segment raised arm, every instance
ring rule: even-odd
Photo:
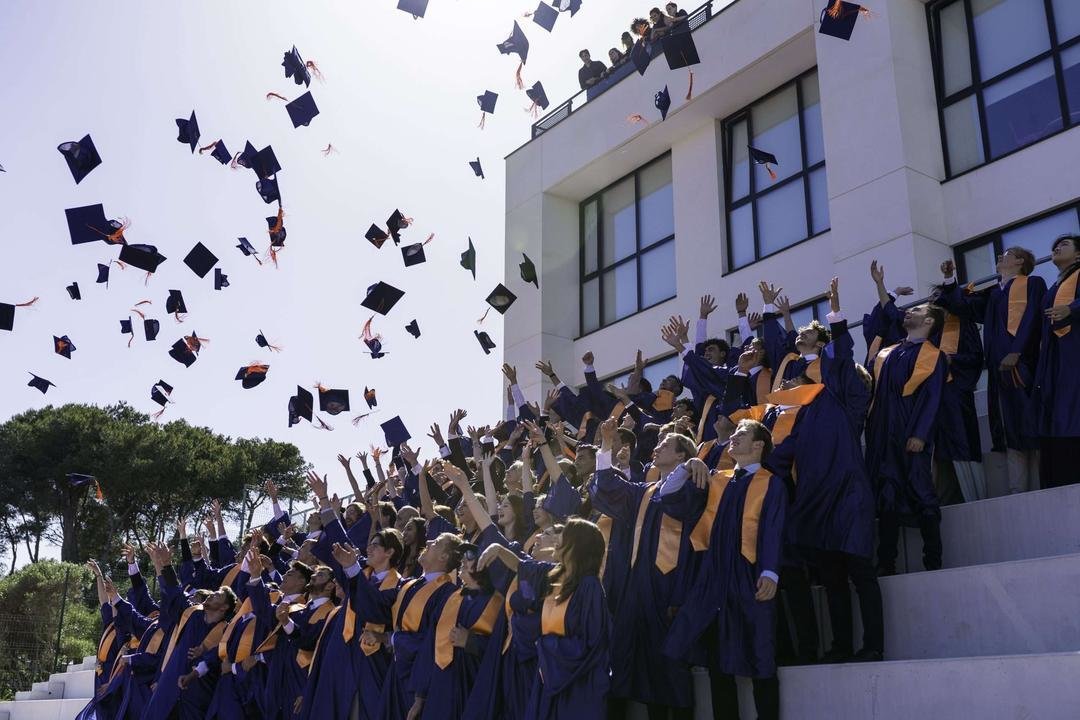
[[[457,488],[478,526],[478,530],[482,532],[493,524],[491,518],[480,503],[469,483],[468,477],[456,466],[451,465],[444,467],[444,471]]]
[[[359,499],[362,495],[361,489],[351,469],[351,458],[347,457],[342,454],[338,454],[337,459],[342,466],[345,472],[353,493],[354,498]]]
[[[419,493],[421,506],[420,509],[421,515],[426,519],[431,519],[435,514],[434,507],[431,499],[430,490],[428,485],[430,468],[430,462],[426,462],[422,465],[419,480]],[[460,471],[460,468],[451,464],[450,466],[454,467]],[[447,467],[444,463],[444,469]]]

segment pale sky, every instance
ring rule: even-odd
[[[512,85],[518,58],[497,51],[517,18],[531,43],[524,84],[542,80],[553,107],[577,91],[578,50],[586,46],[602,59],[635,14],[646,14],[650,4],[633,10],[622,0],[586,0],[575,18],[562,12],[551,35],[522,15],[536,3],[495,0],[431,0],[426,18],[418,20],[396,9],[396,0],[313,2],[105,2],[6,0],[0,10],[0,60],[10,71],[0,90],[4,119],[0,142],[0,214],[3,226],[0,302],[16,303],[40,295],[36,307],[17,310],[14,333],[0,332],[0,420],[31,408],[75,402],[104,405],[122,400],[149,414],[159,409],[148,396],[160,378],[176,387],[164,421],[180,418],[230,436],[267,437],[294,443],[320,471],[330,473],[331,491],[348,491],[336,458],[382,441],[379,423],[398,413],[429,457],[428,425],[458,406],[470,411],[466,424],[492,423],[500,419],[502,324],[494,312],[478,327],[488,292],[503,280],[504,156],[530,138],[529,99]],[[231,152],[271,144],[283,168],[279,176],[288,238],[277,269],[239,254],[236,238],[244,235],[262,252],[269,245],[264,218],[277,212],[257,195],[252,171],[230,169],[178,142],[175,120],[196,110],[204,145],[221,137]],[[113,268],[109,287],[95,284],[96,264],[116,257],[117,248],[100,243],[71,246],[63,209],[101,202],[109,218],[130,217],[129,242],[155,245],[169,259],[144,287],[144,272]],[[336,431],[320,431],[307,423],[288,429],[286,403],[297,386],[316,383],[351,389],[352,413],[325,418]],[[283,76],[282,55],[294,45],[326,75],[310,86],[321,113],[309,126],[293,129],[282,102],[263,99],[270,90],[292,99],[304,91]],[[415,219],[402,244],[422,241],[434,231],[425,264],[407,269],[390,240],[378,251],[363,238],[372,221],[381,225],[396,207]],[[360,306],[366,287],[382,279],[407,292],[387,318],[375,317],[388,356],[372,361],[359,337],[369,313]],[[90,133],[104,162],[76,186],[56,145]],[[162,321],[159,339],[147,344],[139,329],[130,350],[118,324],[141,299],[153,300],[149,315]],[[232,286],[215,293],[212,273],[200,280],[181,261],[200,240],[218,256]],[[194,331],[211,341],[190,369],[166,355],[171,343]],[[267,382],[249,391],[232,379],[239,368],[255,360],[271,364]],[[190,313],[179,326],[163,309],[169,289],[182,290]],[[489,88],[500,95],[496,111],[481,132],[476,96]],[[380,411],[353,428],[350,417],[365,410],[363,386],[377,388]],[[478,251],[477,281],[457,264],[470,235]],[[78,349],[70,361],[53,353],[51,336],[68,334]],[[56,383],[45,397],[26,385],[31,371]],[[485,357],[472,330],[486,329],[500,348]],[[273,354],[253,343],[260,329],[285,352]],[[487,180],[476,179],[466,163],[480,155]],[[537,292],[515,275],[506,283],[517,294]],[[77,280],[84,299],[72,302],[64,287]],[[423,335],[416,341],[403,329],[415,317]],[[319,153],[329,142],[340,152],[327,158]]]

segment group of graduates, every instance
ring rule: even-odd
[[[996,448],[1010,451],[1010,470],[1032,474],[1041,442],[1044,486],[1077,480],[1076,464],[1061,459],[1080,448],[1080,397],[1075,370],[1080,360],[1076,285],[1080,263],[1080,238],[1063,237],[1051,256],[1061,275],[1049,290],[1032,272],[1031,252],[1012,247],[999,258],[1000,282],[982,291],[957,288],[948,262],[933,301],[899,311],[876,262],[871,271],[881,300],[862,321],[869,349],[865,367],[856,360],[836,278],[828,285],[829,323],[791,328],[788,305],[777,288],[762,282],[763,314],[751,313],[746,295],[736,298],[742,344],[733,348],[706,333],[713,298],[703,297],[694,342],[682,317],[671,318],[660,334],[683,358],[683,372],[651,387],[640,356],[625,388],[598,381],[590,352],[583,357],[586,385],[577,393],[561,381],[549,362],[536,363],[553,387],[542,405],[525,400],[512,366],[502,367],[509,384],[503,423],[461,430],[465,411],[452,412],[445,439],[437,423],[429,431],[439,455],[422,461],[408,442],[370,456],[361,452],[363,488],[346,456],[338,456],[356,498],[347,504],[328,491],[326,476],[307,476],[318,508],[296,526],[268,483],[274,518],[248,533],[234,551],[216,503],[203,536],[188,538],[184,520],[177,525],[179,554],[161,543],[146,546],[161,598],[153,600],[131,547],[125,553],[131,588],[124,598],[94,563],[104,628],[97,655],[96,693],[79,720],[201,718],[451,720],[625,717],[630,700],[646,705],[650,719],[693,717],[692,666],[708,668],[714,717],[739,717],[735,676],[751,677],[758,718],[779,717],[778,654],[790,662],[880,661],[885,645],[878,575],[895,572],[897,535],[902,524],[922,529],[926,569],[942,567],[936,483],[944,461],[963,464],[978,450],[970,394],[985,359]],[[811,577],[826,588],[833,641],[822,659],[810,600]],[[858,594],[863,632],[861,650],[854,652],[850,581]],[[875,517],[880,522],[876,564],[873,550]]]

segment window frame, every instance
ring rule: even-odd
[[[809,307],[812,311],[812,318],[827,326],[829,325],[826,319],[827,312],[823,315],[819,315],[819,310],[823,302],[828,304],[828,295],[822,294],[806,300],[799,304],[791,307],[791,312],[793,316],[797,313]],[[724,336],[730,346],[735,347],[740,346],[745,339],[741,338],[738,326],[728,328],[725,332]],[[755,329],[754,337],[762,337]]]
[[[954,179],[1011,155],[1080,125],[1080,121],[1072,122],[1061,57],[1064,52],[1080,44],[1080,35],[1061,43],[1058,36],[1052,0],[1043,0],[1049,40],[1048,49],[988,79],[982,78],[971,6],[971,0],[933,0],[926,7],[934,86],[946,181]],[[1062,127],[1037,139],[991,158],[989,135],[986,119],[986,107],[984,97],[986,88],[1048,60],[1052,61],[1062,123]],[[945,86],[941,24],[938,20],[942,10],[958,2],[964,6],[971,77],[971,84],[966,88],[948,95],[943,94]],[[945,118],[945,108],[974,96],[980,125],[979,138],[984,161],[957,173],[952,172]]]
[[[726,238],[723,276],[744,270],[756,263],[788,250],[831,230],[831,214],[829,224],[817,233],[813,232],[813,216],[811,202],[810,176],[818,170],[826,168],[827,158],[823,155],[821,160],[810,165],[806,163],[807,151],[803,80],[812,75],[818,74],[818,67],[814,66],[787,81],[726,118],[723,122],[723,142],[725,218]],[[751,113],[754,107],[789,89],[795,85],[801,156],[801,166],[800,170],[760,191],[755,187],[756,173],[753,168],[754,164],[750,159],[749,189],[745,196],[736,201],[732,201],[733,137],[732,127],[744,121],[746,125],[748,143],[753,141],[753,128]],[[801,179],[803,180],[806,236],[802,239],[773,252],[762,255],[760,237],[757,219],[757,200]],[[738,268],[734,268],[731,222],[732,212],[750,204],[754,259]]]
[[[1054,215],[1064,213],[1071,210],[1076,214],[1080,224],[1080,198],[1065,204],[1049,209],[1034,216],[1018,221],[965,241],[952,247],[953,253],[953,260],[956,270],[955,275],[958,282],[963,283],[973,282],[981,284],[997,277],[996,273],[986,277],[976,278],[968,277],[966,263],[964,256],[966,252],[988,244],[992,245],[995,258],[1004,252],[1004,234],[1038,222]],[[1035,267],[1050,262],[1051,255],[1035,257]]]
[[[578,334],[576,340],[609,327],[677,297],[677,266],[673,294],[647,306],[642,306],[642,256],[675,241],[674,222],[674,206],[672,210],[672,233],[647,245],[642,246],[641,229],[641,188],[640,175],[649,168],[673,156],[671,150],[667,150],[579,202],[579,315]],[[608,265],[603,265],[603,194],[630,178],[634,178],[635,246],[634,252]],[[604,324],[604,276],[629,262],[636,262],[636,311]],[[595,201],[597,206],[596,259],[596,269],[587,274],[585,264],[586,253],[585,240],[585,207]],[[597,301],[598,325],[594,330],[584,331],[585,284],[597,279]],[[672,194],[674,198],[674,168],[672,167]]]

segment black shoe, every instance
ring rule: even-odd
[[[821,661],[822,664],[840,664],[848,662],[854,657],[850,651],[845,651],[832,649],[825,654]]]
[[[881,651],[864,648],[854,654],[853,661],[858,662],[878,662],[883,661],[883,654]]]

